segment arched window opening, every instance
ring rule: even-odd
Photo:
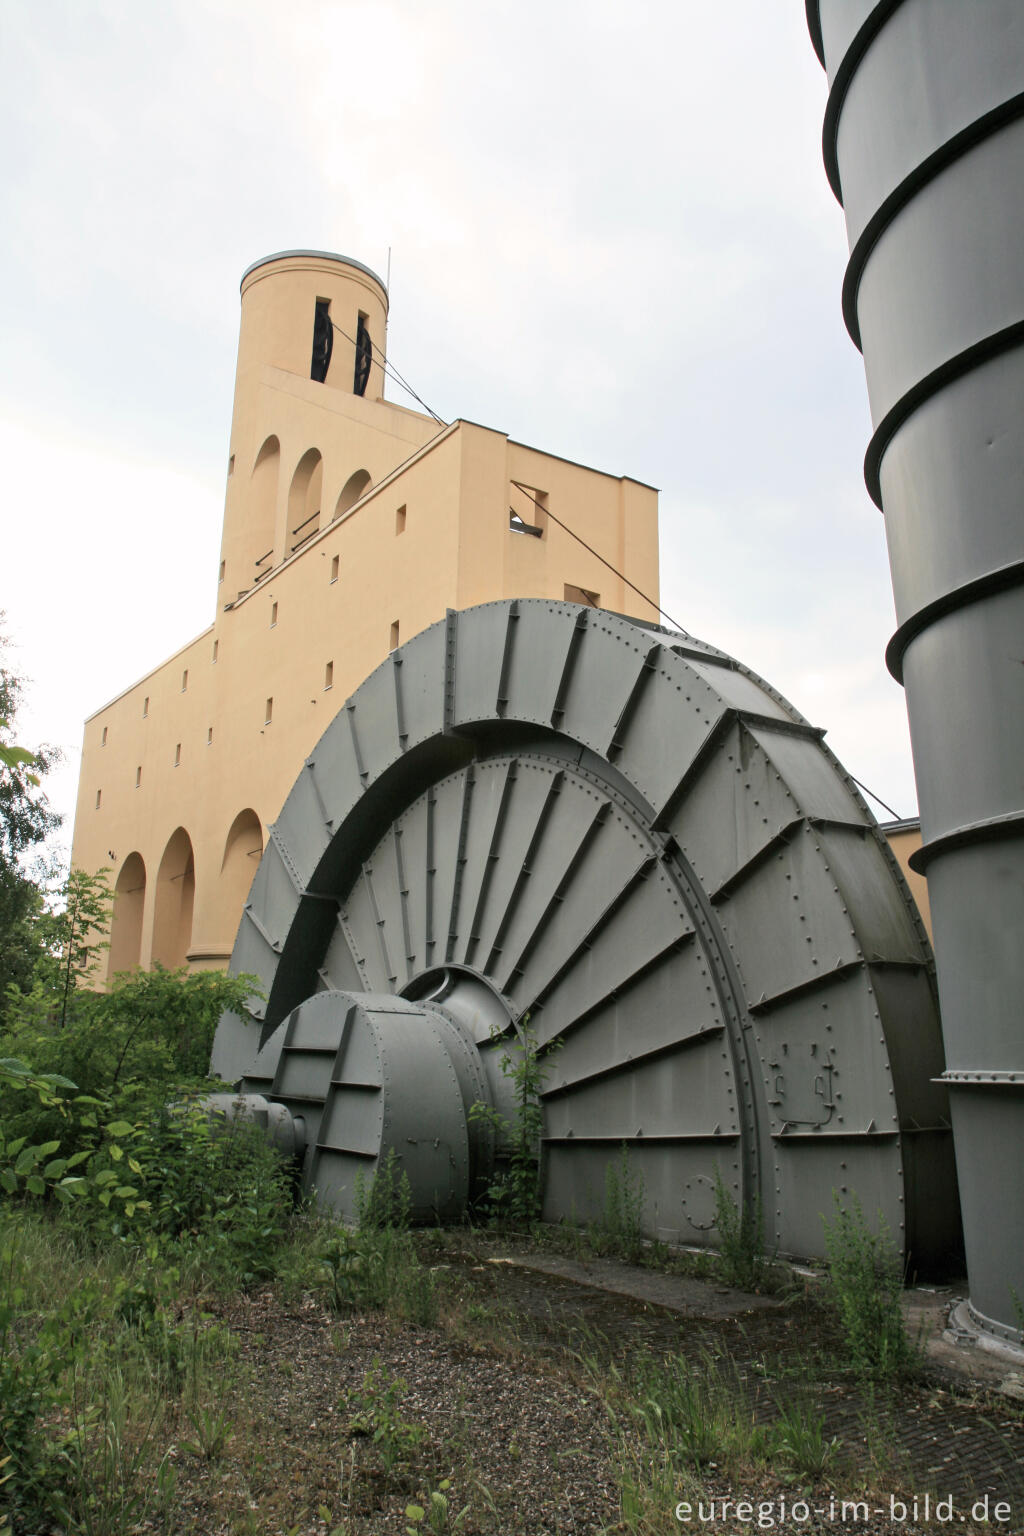
[[[259,817],[250,807],[236,815],[228,832],[222,862],[218,905],[226,937],[233,937],[241,917],[242,910],[263,852],[263,835]]]
[[[372,485],[371,477],[368,471],[364,469],[360,469],[352,474],[346,482],[339,496],[334,513],[335,520],[351,508],[366,492]]]
[[[275,434],[266,439],[257,456],[251,477],[250,512],[251,547],[254,552],[253,580],[257,581],[269,572],[273,564],[276,510],[280,464],[280,444]]]
[[[124,862],[115,883],[108,958],[108,979],[112,979],[117,973],[137,968],[140,963],[143,919],[146,890],[146,874],[144,862],[138,852],[133,852]]]
[[[184,828],[178,827],[169,840],[160,863],[156,884],[152,960],[170,969],[176,969],[185,965],[191,944],[195,888],[194,854],[191,840]]]
[[[316,448],[307,450],[299,462],[292,479],[289,495],[288,509],[289,519],[289,551],[293,552],[319,530],[323,468],[321,455]]]

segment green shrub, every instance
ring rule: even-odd
[[[125,1153],[111,1171],[126,1161],[147,1207],[131,1216],[112,1207],[93,1218],[114,1236],[136,1246],[151,1237],[162,1247],[185,1251],[217,1281],[245,1285],[273,1275],[292,1212],[292,1173],[259,1128],[241,1119],[226,1121],[210,1116],[201,1103],[189,1098],[179,1104],[164,1107],[133,1127]],[[105,1155],[113,1158],[119,1148],[110,1146]]]
[[[355,1184],[355,1201],[357,1225],[361,1232],[389,1229],[404,1231],[410,1227],[412,1202],[411,1189],[407,1173],[401,1167],[395,1148],[391,1147],[368,1183],[357,1173]]]
[[[9,1225],[0,1244],[0,1403],[0,1461],[5,1464],[5,1503],[28,1514],[38,1507],[45,1475],[45,1442],[39,1430],[39,1421],[64,1404],[63,1380],[66,1361],[59,1347],[56,1326],[45,1327],[34,1334],[27,1327],[28,1296],[25,1278],[20,1272],[13,1230]]]
[[[0,1054],[23,1058],[36,1074],[59,1073],[76,1084],[80,1094],[117,1099],[122,1112],[130,1117],[179,1093],[185,1086],[206,1083],[213,1035],[222,1011],[238,1009],[255,988],[254,978],[213,973],[167,972],[158,966],[151,972],[134,972],[118,976],[108,993],[73,992],[63,1023],[52,992],[41,982],[32,993],[13,1002],[0,1043]],[[37,1143],[57,1137],[63,1144],[73,1129],[54,1104],[12,1099],[8,1086],[0,1079],[0,1114],[11,1136],[23,1135]]]
[[[212,1119],[199,1100],[210,1084],[190,1086],[206,1066],[213,1030],[223,1008],[237,1005],[251,990],[251,980],[203,973],[184,977],[159,971],[121,978],[106,998],[77,993],[65,1030],[37,1017],[34,1031],[26,1027],[27,1010],[20,1011],[21,1042],[33,1051],[33,1067],[11,1057],[0,1060],[0,1185],[7,1194],[77,1197],[69,1219],[96,1240],[114,1238],[130,1247],[185,1248],[192,1263],[218,1282],[248,1283],[272,1275],[292,1208],[292,1175],[258,1128],[242,1120]]]
[[[355,1192],[357,1226],[355,1232],[339,1224],[327,1223],[316,1250],[317,1269],[329,1305],[336,1311],[359,1310],[385,1311],[396,1317],[423,1326],[433,1326],[437,1320],[438,1302],[433,1275],[420,1261],[409,1229],[411,1218],[411,1192],[408,1178],[393,1147],[368,1183],[357,1177]]]
[[[763,1215],[760,1197],[739,1207],[727,1189],[716,1166],[715,1175],[715,1193],[716,1225],[719,1237],[720,1275],[725,1284],[751,1292],[756,1292],[764,1279],[766,1264],[764,1250]]]
[[[561,1041],[550,1041],[543,1058],[527,1012],[519,1023],[518,1050],[503,1049],[500,1064],[503,1075],[512,1083],[516,1108],[515,1120],[511,1125],[494,1106],[478,1101],[470,1107],[469,1118],[472,1123],[485,1125],[493,1131],[499,1158],[505,1165],[499,1167],[487,1190],[484,1203],[490,1219],[499,1225],[528,1226],[540,1219],[542,1203],[540,1149],[543,1126],[542,1088],[551,1064],[551,1053],[558,1049]]]
[[[1019,1336],[1018,1343],[1024,1343],[1024,1304],[1016,1288],[1010,1286],[1011,1303]]]
[[[640,1258],[644,1250],[643,1226],[644,1186],[642,1176],[631,1168],[627,1144],[623,1143],[617,1160],[606,1165],[605,1174],[605,1193],[602,1215],[592,1235],[593,1244],[599,1252],[610,1253],[632,1262]]]
[[[62,757],[58,750],[44,747],[32,752],[17,744],[16,721],[25,683],[6,666],[7,637],[0,629],[0,1022],[10,998],[29,988],[37,967],[46,957],[46,940],[40,933],[40,920],[46,911],[43,885],[50,873],[39,859],[31,872],[26,867],[30,857],[59,826],[62,818],[52,809],[40,787],[40,775],[56,765]]]
[[[835,1214],[832,1222],[825,1222],[825,1242],[829,1265],[827,1301],[836,1318],[844,1341],[846,1360],[859,1375],[876,1380],[889,1379],[911,1371],[918,1363],[919,1351],[907,1332],[902,1309],[903,1267],[884,1220],[880,1216],[878,1233],[870,1231],[856,1198],[845,1211],[834,1194]]]

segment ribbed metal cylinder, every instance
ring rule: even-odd
[[[830,82],[822,142],[828,179],[845,210],[851,254],[842,292],[845,321],[864,358],[874,430],[864,465],[868,489],[885,514],[898,624],[886,655],[890,669],[906,688],[923,836],[917,863],[928,879],[974,1321],[997,1336],[1019,1339],[1024,1280],[1024,424],[1024,10],[1019,0],[806,0],[810,34]]]

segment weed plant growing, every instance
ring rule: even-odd
[[[512,1086],[516,1110],[514,1122],[510,1124],[497,1108],[479,1101],[470,1107],[469,1118],[474,1125],[488,1127],[493,1133],[499,1167],[487,1190],[485,1204],[488,1215],[495,1224],[522,1228],[529,1227],[540,1219],[542,1200],[540,1153],[543,1124],[542,1088],[560,1041],[548,1042],[543,1057],[528,1012],[519,1023],[519,1050],[503,1048],[500,1063],[502,1073]]]
[[[369,1182],[359,1172],[356,1176],[354,1189],[357,1229],[362,1232],[387,1230],[408,1231],[412,1220],[412,1195],[408,1175],[401,1167],[395,1148],[391,1147]]]
[[[53,1219],[43,1212],[19,1211],[7,1219],[2,1232],[4,1337],[0,1353],[0,1433],[7,1473],[0,1508],[6,1504],[20,1533],[59,1527],[91,1536],[120,1536],[159,1516],[172,1497],[176,1473],[166,1451],[170,1430],[192,1425],[198,1453],[209,1455],[218,1436],[223,1447],[231,1424],[227,1399],[236,1344],[228,1330],[201,1317],[191,1293],[184,1303],[178,1269],[162,1265],[158,1248],[145,1255],[116,1244],[99,1253],[89,1243],[67,1244],[66,1237],[77,1206]],[[39,1288],[49,1255],[52,1296]],[[27,1283],[31,1273],[38,1283],[31,1291]],[[183,1450],[193,1443],[181,1436]]]
[[[412,1202],[409,1182],[392,1147],[371,1181],[357,1180],[355,1192],[357,1230],[328,1223],[317,1253],[318,1274],[329,1305],[337,1312],[361,1310],[386,1311],[419,1326],[435,1326],[438,1313],[437,1287],[431,1271],[420,1261],[410,1230]]]
[[[577,1357],[585,1376],[604,1400],[619,1440],[621,1529],[643,1534],[668,1530],[673,1507],[681,1497],[702,1498],[701,1479],[727,1480],[734,1486],[750,1486],[769,1476],[782,1486],[817,1484],[835,1470],[841,1451],[839,1438],[826,1435],[824,1415],[802,1385],[795,1397],[774,1397],[774,1415],[767,1411],[736,1362],[728,1354],[714,1355],[703,1350],[699,1357],[641,1355],[629,1371],[601,1350]]]
[[[631,1166],[627,1144],[623,1142],[618,1159],[606,1164],[604,1200],[601,1218],[592,1237],[595,1251],[614,1255],[635,1264],[642,1255],[644,1247],[643,1229],[644,1187],[642,1175]]]
[[[47,1446],[50,1459],[46,1484],[46,1503],[66,1529],[88,1536],[130,1536],[157,1509],[160,1481],[155,1474],[159,1457],[155,1434],[161,1414],[160,1398],[154,1391],[140,1391],[138,1382],[129,1383],[120,1365],[100,1370],[96,1365],[77,1374],[73,1386],[70,1427]]]
[[[828,1303],[837,1321],[844,1343],[845,1361],[858,1376],[875,1381],[889,1381],[912,1372],[919,1364],[920,1350],[908,1334],[902,1310],[903,1267],[885,1223],[881,1216],[877,1233],[868,1227],[856,1197],[845,1210],[834,1194],[835,1213],[831,1222],[825,1222],[825,1242],[829,1265]]]
[[[751,1292],[758,1292],[764,1280],[766,1269],[763,1216],[760,1198],[738,1205],[726,1187],[716,1166],[715,1175],[715,1221],[719,1239],[720,1275],[725,1284]]]
[[[826,1435],[824,1413],[797,1397],[791,1400],[776,1399],[777,1419],[772,1429],[772,1457],[798,1478],[817,1481],[834,1467],[840,1448],[839,1437]]]
[[[0,1181],[7,1198],[0,1215],[0,1458],[4,1465],[3,1500],[26,1532],[54,1524],[100,1536],[136,1528],[173,1484],[173,1473],[155,1457],[154,1438],[191,1369],[194,1394],[184,1413],[205,1453],[228,1433],[226,1417],[210,1409],[211,1379],[197,1373],[198,1329],[190,1346],[177,1315],[186,1271],[192,1283],[237,1290],[273,1273],[293,1207],[290,1175],[259,1130],[243,1123],[218,1127],[185,1088],[167,1105],[168,1083],[123,1082],[119,1098],[79,1092],[71,1078],[6,1057],[0,1060],[0,1094],[20,1120],[20,1135],[0,1134]],[[48,1288],[40,1285],[40,1264],[74,1265],[78,1275]],[[194,994],[185,987],[179,998],[182,1029]],[[134,1025],[116,1057],[123,1068]],[[117,1110],[131,1101],[133,1119]]]
[[[453,1510],[450,1497],[451,1481],[446,1478],[441,1480],[437,1488],[430,1491],[425,1505],[410,1503],[405,1510],[405,1517],[410,1523],[406,1528],[406,1536],[417,1536],[428,1531],[433,1536],[446,1536],[459,1530],[471,1512],[471,1508],[468,1504],[458,1511]]]
[[[406,1381],[399,1377],[390,1375],[377,1359],[364,1377],[361,1391],[354,1396],[352,1406],[356,1409],[349,1422],[349,1433],[369,1437],[377,1452],[386,1478],[406,1485],[415,1472],[418,1454],[427,1436],[426,1427],[404,1419],[400,1411],[401,1401],[408,1389]]]
[[[648,1441],[660,1453],[675,1459],[679,1468],[699,1468],[713,1462],[742,1468],[761,1465],[769,1459],[773,1446],[770,1429],[755,1418],[745,1390],[730,1359],[704,1355],[697,1365],[682,1358],[662,1360],[642,1356],[633,1383],[633,1398]]]
[[[1020,1294],[1016,1288],[1010,1287],[1011,1302],[1018,1333],[1018,1344],[1024,1345],[1024,1302],[1022,1302]]]

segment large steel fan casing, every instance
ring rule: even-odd
[[[304,1178],[323,1200],[349,1214],[358,1170],[369,1175],[392,1147],[409,1175],[419,1215],[453,1216],[486,1178],[495,1151],[467,1113],[475,1100],[511,1111],[499,1061],[528,1023],[544,1062],[544,1216],[585,1221],[603,1205],[606,1168],[623,1146],[643,1183],[646,1230],[668,1241],[715,1245],[715,1174],[739,1202],[762,1206],[766,1244],[787,1255],[819,1255],[834,1198],[856,1198],[925,1266],[957,1247],[959,1224],[932,964],[921,921],[886,843],[852,783],[811,726],[767,684],[720,651],[670,631],[569,603],[521,599],[455,612],[390,655],[339,712],[305,765],[270,835],[241,923],[230,967],[259,976],[267,998],[247,1019],[222,1019],[211,1064],[220,1075],[289,1109],[305,1136]]]

